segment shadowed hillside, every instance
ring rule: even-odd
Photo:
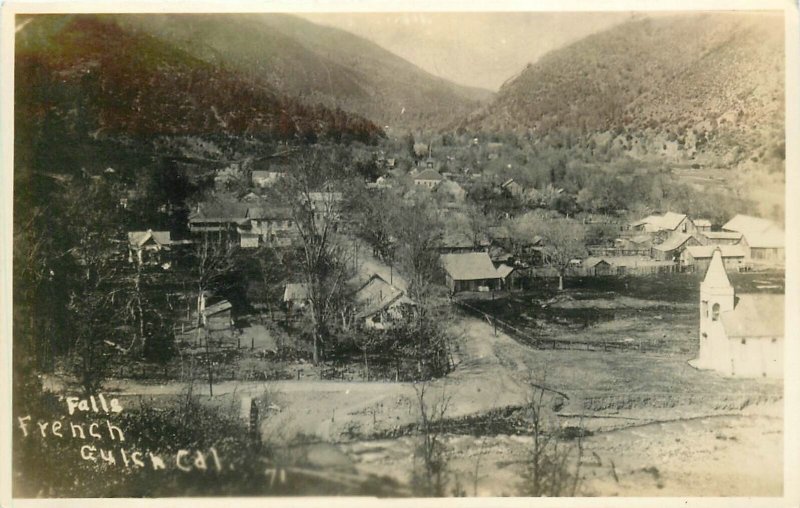
[[[284,94],[298,98],[307,104],[319,104],[356,113],[383,125],[402,128],[436,128],[453,121],[476,107],[479,100],[489,98],[490,92],[457,85],[431,75],[371,42],[342,30],[321,26],[291,15],[275,14],[186,15],[165,15],[119,16],[117,21],[126,26],[162,39],[203,61],[223,64],[256,79],[263,80]]]
[[[297,136],[338,138],[349,136],[366,141],[380,133],[379,128],[368,121],[318,106],[306,106],[275,91],[269,84],[197,58],[152,37],[128,32],[110,19],[91,16],[42,16],[27,25],[17,39],[16,67],[17,119],[32,128],[52,128],[54,123],[62,125],[63,134],[100,136],[106,134],[147,135],[172,134],[213,134],[224,131],[230,134],[247,134],[287,139]]]

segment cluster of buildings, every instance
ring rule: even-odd
[[[646,256],[655,261],[670,263],[679,267],[702,272],[708,267],[715,248],[719,247],[723,262],[728,270],[743,270],[753,268],[783,267],[785,260],[785,234],[780,226],[766,219],[739,214],[723,225],[720,231],[712,231],[710,221],[703,219],[692,219],[684,214],[669,212],[662,215],[651,215],[630,224],[626,235],[616,241],[615,247],[619,255]],[[606,262],[612,263],[611,257],[605,257]]]

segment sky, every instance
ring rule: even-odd
[[[304,13],[299,15],[313,22],[342,29],[363,37],[402,57],[432,74],[460,84],[497,91],[505,81],[521,72],[528,63],[534,62],[548,52],[630,19],[633,14],[623,12],[581,13],[550,12],[456,13],[427,12],[422,13]]]

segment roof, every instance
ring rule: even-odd
[[[414,176],[414,180],[433,180],[440,181],[444,179],[435,169],[428,168],[418,174]]]
[[[665,266],[674,264],[670,261],[662,261],[654,260],[648,257],[638,256],[591,256],[584,259],[583,265],[591,267],[596,265],[602,260],[615,267],[634,267],[657,266]]]
[[[377,274],[374,274],[354,295],[355,302],[361,307],[361,311],[356,315],[358,319],[370,316],[392,305],[402,304],[409,305],[415,305],[415,302],[405,296],[403,291],[389,283]]]
[[[738,300],[733,310],[722,313],[720,317],[728,338],[739,337],[743,338],[754,337],[784,337],[784,295],[776,294],[743,294],[738,296]]]
[[[136,231],[128,232],[128,240],[131,246],[140,247],[142,246],[151,239],[156,243],[163,246],[171,244],[171,235],[169,231],[156,231],[148,230],[146,231]]]
[[[671,230],[675,230],[687,216],[684,214],[680,214],[673,212],[667,212],[662,215],[651,215],[643,219],[631,223],[632,226],[649,225],[657,230],[662,229]]]
[[[689,246],[686,250],[693,258],[700,259],[711,258],[715,250],[719,247],[722,258],[745,257],[745,251],[743,247],[739,245],[699,245],[697,246]]]
[[[296,301],[300,301],[307,300],[309,296],[308,295],[308,283],[288,283],[286,285],[283,300],[285,302]]]
[[[770,229],[760,233],[745,233],[744,235],[748,244],[752,248],[785,248],[785,235],[783,231],[778,229]]]
[[[712,232],[711,231],[702,233],[706,238],[714,240],[737,240],[742,238],[742,233],[738,232],[723,231],[719,232]]]
[[[462,253],[444,254],[439,257],[445,270],[452,279],[457,280],[471,280],[496,279],[500,277],[489,256],[486,252],[478,252],[474,253]]]
[[[724,230],[740,232],[744,234],[763,232],[771,228],[776,226],[772,221],[757,217],[740,214],[738,214],[722,226]]]
[[[496,270],[499,277],[504,279],[514,271],[514,268],[505,264],[500,264],[502,265],[498,266]]]
[[[244,219],[247,215],[249,204],[230,201],[220,202],[222,201],[214,201],[198,204],[198,209],[190,214],[190,221],[238,221]]]
[[[692,222],[698,227],[711,227],[711,223],[710,220],[706,219],[696,219]]]
[[[204,315],[209,316],[217,314],[223,312],[232,308],[232,304],[227,300],[224,300],[208,306],[203,310]]]
[[[750,247],[761,248],[783,248],[785,245],[785,233],[778,225],[769,220],[757,217],[739,214],[725,224],[722,228],[728,231],[732,231],[742,233]]]
[[[589,257],[591,258],[586,258],[586,260],[584,260],[584,266],[590,267],[590,268],[602,263],[606,264],[610,266],[611,266],[611,263],[607,261],[603,258],[597,258]]]
[[[704,278],[700,287],[706,289],[717,288],[727,289],[732,287],[729,280],[723,263],[719,246],[715,246],[713,254]]]
[[[653,249],[664,252],[671,251],[676,249],[680,247],[688,241],[693,238],[692,235],[687,234],[683,233],[674,233],[662,243],[657,245],[653,245]]]

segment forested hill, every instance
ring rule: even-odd
[[[479,100],[486,99],[492,94],[488,91],[460,86],[430,74],[392,53],[367,40],[342,30],[316,24],[294,16],[283,14],[147,15],[125,15],[117,17],[119,23],[131,29],[154,36],[205,62],[221,64],[269,84],[276,90],[299,99],[306,104],[321,104],[361,115],[383,126],[405,129],[437,128],[452,122],[476,108]]]
[[[53,136],[78,139],[85,134],[95,138],[111,135],[146,136],[169,135],[248,134],[279,139],[294,138],[298,132],[301,136],[339,139],[346,137],[368,141],[381,135],[381,129],[366,119],[318,106],[308,106],[277,91],[267,82],[243,75],[222,65],[208,63],[153,37],[126,30],[110,17],[79,16],[37,16],[18,33],[16,44],[16,113],[18,134]]]
[[[503,86],[495,100],[463,121],[461,125],[469,130],[525,132],[543,140],[556,132],[579,136],[595,144],[613,148],[638,158],[657,156],[688,160],[711,159],[732,165],[738,161],[768,157],[782,158],[784,131],[784,31],[782,15],[752,13],[715,13],[639,19],[607,30],[550,53]]]

